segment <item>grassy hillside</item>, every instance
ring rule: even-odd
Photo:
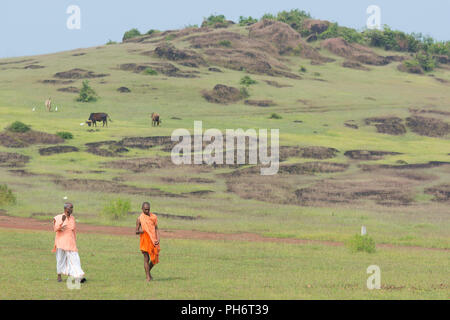
[[[251,26],[230,25],[226,28],[192,28],[162,32],[130,39],[124,42],[45,55],[0,60],[0,135],[0,184],[6,184],[16,197],[16,203],[0,203],[3,214],[48,220],[62,210],[65,197],[75,205],[74,215],[80,223],[132,226],[143,201],[151,201],[153,211],[166,214],[159,217],[160,228],[224,232],[228,233],[251,232],[273,237],[344,241],[356,233],[364,224],[376,243],[422,246],[448,249],[450,244],[448,215],[450,170],[450,115],[449,64],[442,63],[431,72],[419,75],[397,69],[409,53],[357,46],[334,39],[319,40],[307,43],[295,30],[281,22],[266,25],[260,22]],[[203,129],[216,128],[225,133],[225,129],[279,129],[281,162],[278,175],[262,176],[251,166],[174,165],[170,159],[170,136],[176,128],[187,128],[192,134],[195,119],[203,121]],[[240,81],[246,75],[258,82],[248,87],[250,97],[224,104],[210,102],[204,97],[205,91],[217,94],[213,89],[218,83],[240,90]],[[261,283],[255,294],[212,295],[218,298],[268,297],[279,298],[327,297],[327,291],[297,294],[293,287],[285,296],[275,289],[268,295]],[[122,220],[111,220],[99,214],[108,203],[119,198],[131,200],[132,211]],[[97,101],[88,103],[76,102],[77,92],[86,78],[99,97]],[[89,127],[84,123],[92,112],[107,112],[112,120],[107,127]],[[22,134],[9,132],[7,128],[16,120],[31,126],[32,131]],[[422,254],[415,253],[398,262],[401,270],[412,261],[423,260]],[[73,138],[59,143],[53,135],[61,131],[73,133]],[[151,112],[160,113],[162,121],[161,127],[151,127]],[[326,254],[345,256],[343,249],[328,248]],[[63,153],[62,148],[42,149],[62,146],[76,147],[78,151]],[[48,113],[43,103],[51,96],[53,111]],[[445,264],[446,252],[436,262],[439,271]],[[443,298],[442,292],[433,291],[429,297]],[[157,75],[145,74],[145,68],[153,68]],[[170,293],[170,298],[180,298],[184,293]],[[338,53],[340,49],[351,50],[345,57]],[[176,247],[187,243],[174,241],[168,245]],[[111,292],[108,297],[128,298]],[[274,112],[282,119],[270,119]],[[335,297],[352,298],[351,293]],[[312,257],[314,248],[305,248]],[[124,86],[131,92],[118,92]],[[382,259],[390,259],[384,250]],[[264,101],[271,106],[257,106]],[[336,261],[330,257],[329,268]]]

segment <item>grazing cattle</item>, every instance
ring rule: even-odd
[[[152,120],[152,126],[157,126],[155,125],[159,126],[162,121],[161,122],[160,116],[159,114],[154,112],[154,113],[151,114]]]
[[[105,125],[108,126],[108,118],[111,123],[112,121],[108,114],[106,113],[91,113],[89,118],[86,122],[89,126],[89,127],[92,125],[96,127],[96,122],[99,121],[99,122],[102,121],[103,123],[103,128]]]
[[[45,106],[48,112],[52,111],[51,110],[51,98],[47,99],[45,102]]]

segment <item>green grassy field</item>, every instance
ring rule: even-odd
[[[79,290],[69,290],[64,282],[56,282],[56,266],[55,257],[51,250],[53,242],[53,234],[49,232],[31,232],[0,229],[1,248],[0,299],[356,299],[447,299],[450,292],[447,286],[449,253],[438,251],[398,249],[382,249],[374,254],[351,254],[346,248],[317,245],[299,245],[226,241],[163,240],[159,263],[152,270],[154,281],[148,284],[145,280],[142,255],[138,252],[138,237],[79,234],[78,245],[82,266],[88,280]],[[366,281],[369,276],[366,272],[367,266],[377,264],[381,271],[381,290],[367,290]]]
[[[426,188],[449,184],[450,179],[449,165],[416,169],[364,171],[360,165],[426,164],[430,161],[450,162],[450,142],[448,138],[423,136],[408,130],[403,136],[378,133],[375,127],[364,122],[368,117],[395,116],[404,119],[412,115],[411,109],[426,109],[442,113],[430,115],[449,123],[450,93],[448,85],[433,78],[450,81],[450,71],[439,67],[430,74],[416,75],[397,71],[398,61],[364,71],[341,67],[343,59],[322,49],[320,53],[337,61],[313,66],[309,60],[296,56],[283,56],[283,62],[293,72],[303,76],[301,80],[248,73],[220,67],[221,73],[208,71],[208,67],[191,68],[169,61],[183,71],[198,71],[196,79],[146,75],[118,69],[119,64],[166,61],[139,53],[156,48],[159,43],[124,43],[37,56],[0,60],[0,118],[2,129],[19,119],[33,129],[49,133],[69,130],[75,137],[61,144],[78,147],[79,152],[40,156],[39,151],[44,145],[31,145],[25,148],[8,148],[0,144],[0,153],[17,153],[31,158],[25,166],[16,168],[0,164],[0,184],[7,184],[17,198],[17,204],[0,206],[9,215],[48,220],[61,212],[65,197],[75,205],[74,214],[79,222],[104,225],[134,226],[136,216],[131,214],[122,220],[112,221],[99,216],[107,202],[120,198],[131,200],[133,213],[139,211],[142,201],[151,201],[152,211],[174,215],[196,217],[193,221],[159,217],[160,228],[232,233],[249,232],[271,237],[345,241],[365,226],[376,243],[446,249],[450,247],[448,201],[436,201]],[[46,233],[19,233],[1,230],[1,283],[7,287],[0,292],[1,298],[120,298],[178,299],[183,298],[272,298],[276,299],[343,298],[383,299],[388,298],[448,298],[448,291],[434,286],[448,285],[448,251],[385,249],[373,254],[351,254],[345,248],[244,243],[179,240],[167,240],[162,263],[155,270],[156,280],[149,289],[142,280],[141,258],[135,249],[136,241],[127,237],[80,235],[81,258],[92,280],[79,292],[68,291],[64,286],[53,281],[54,258],[50,251],[51,235]],[[216,128],[220,130],[258,128],[279,129],[281,147],[320,146],[339,150],[335,157],[328,159],[313,159],[294,155],[281,164],[301,164],[310,162],[347,164],[348,168],[341,172],[322,172],[299,174],[281,173],[275,176],[245,175],[234,179],[229,176],[235,169],[200,166],[169,166],[169,153],[158,147],[148,149],[132,148],[121,156],[105,157],[89,153],[86,143],[114,140],[119,141],[125,137],[170,136],[175,129],[186,128],[192,133],[195,119],[203,121],[203,129]],[[217,83],[237,87],[243,75],[249,75],[258,82],[250,87],[250,99],[271,99],[278,105],[264,108],[246,105],[242,101],[227,105],[209,103],[201,95],[202,90],[211,90]],[[76,94],[57,91],[58,88],[73,86],[81,89],[81,78],[69,84],[45,84],[39,81],[54,78],[54,73],[80,68],[109,76],[90,79],[90,84],[100,97],[95,103],[75,102]],[[370,291],[365,288],[365,270],[369,264],[378,264],[383,270],[383,284],[406,288]],[[377,192],[400,193],[409,199],[407,204],[379,204],[377,198],[348,196],[371,186]],[[163,159],[161,167],[138,171],[110,166],[111,161],[138,159]],[[343,154],[349,150],[375,150],[401,153],[374,160],[352,160]],[[91,112],[107,112],[113,120],[107,128],[92,129],[79,125],[87,120]],[[295,190],[317,186],[324,198],[310,203],[296,199]],[[173,195],[206,190],[213,192],[203,196],[189,195],[181,197],[155,195],[150,192],[128,192],[129,188],[154,188]],[[151,112],[159,112],[163,121],[161,127],[151,127]],[[45,112],[44,102],[50,96],[59,112]],[[32,58],[42,69],[23,69],[32,62],[9,63]],[[185,37],[169,41],[179,48],[189,47]],[[339,203],[331,200],[342,188],[346,193]],[[245,28],[233,26],[226,30],[247,35]],[[17,271],[17,263],[23,259],[34,262]],[[264,80],[274,80],[289,87],[276,88]],[[348,128],[343,124],[350,119],[359,129]],[[117,88],[127,86],[132,93],[118,93]],[[400,54],[376,49],[381,56]],[[281,115],[281,119],[268,119],[273,112]],[[308,71],[301,74],[296,72],[302,64]]]

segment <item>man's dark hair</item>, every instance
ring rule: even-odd
[[[149,204],[148,205],[150,208],[150,203],[148,202],[143,202],[142,207],[143,208],[145,204]]]

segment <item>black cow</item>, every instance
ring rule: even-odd
[[[108,118],[111,123],[112,121],[108,114],[106,113],[91,113],[89,118],[86,122],[89,126],[90,127],[92,123],[94,127],[95,125],[96,127],[96,122],[99,121],[99,122],[102,121],[103,123],[103,128],[105,125],[108,126]]]

